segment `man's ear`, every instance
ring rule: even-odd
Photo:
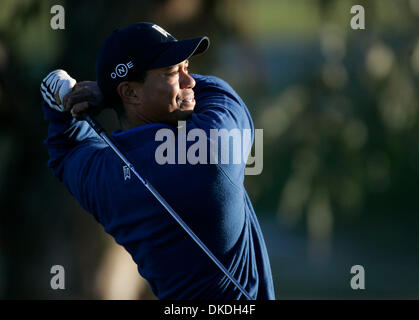
[[[117,91],[123,102],[130,104],[139,104],[141,101],[138,92],[142,89],[137,87],[134,82],[123,81],[118,85],[117,90]]]

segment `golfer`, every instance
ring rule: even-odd
[[[207,51],[209,40],[206,36],[178,41],[161,27],[151,23],[138,23],[115,31],[104,41],[97,58],[97,83],[91,81],[78,83],[63,70],[54,70],[42,81],[41,88],[45,118],[49,121],[48,137],[45,141],[50,156],[48,165],[78,201],[131,256],[138,266],[138,271],[148,282],[155,295],[160,299],[240,300],[246,297],[191,238],[87,123],[80,120],[82,112],[97,113],[104,108],[113,108],[117,113],[121,128],[112,133],[111,139],[141,174],[148,180],[253,299],[264,300],[275,298],[269,258],[261,230],[250,200],[244,187],[244,171],[247,161],[230,161],[238,150],[229,143],[217,145],[215,156],[227,150],[229,161],[214,161],[214,139],[210,138],[213,130],[251,132],[251,139],[242,139],[242,149],[250,150],[254,129],[251,117],[244,102],[228,84],[216,77],[188,73],[190,57]],[[189,161],[197,150],[191,150],[195,142],[191,137],[204,142],[208,150],[201,154],[203,161]],[[176,161],[162,162],[158,156]]]

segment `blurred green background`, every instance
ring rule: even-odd
[[[66,69],[76,80],[94,80],[96,52],[104,38],[116,28],[140,21],[156,22],[178,38],[209,35],[212,47],[206,54],[191,60],[191,72],[219,76],[231,84],[246,102],[255,122],[255,128],[264,129],[264,167],[261,176],[246,176],[246,185],[265,235],[278,299],[314,299],[419,298],[419,200],[418,196],[419,162],[418,86],[419,80],[419,0],[292,0],[265,0],[65,1],[0,0],[0,299],[154,299],[147,285],[139,276],[131,259],[80,206],[46,166],[48,155],[43,142],[48,132],[41,109],[40,82],[49,71],[58,68]],[[366,30],[352,30],[350,8],[357,3],[365,7]],[[65,8],[65,30],[51,30],[51,5],[60,4]],[[52,290],[50,268],[57,264],[65,268],[66,290]],[[350,286],[352,265],[362,265],[365,269],[365,290],[353,290]],[[116,114],[106,111],[98,117],[109,131],[117,128]]]

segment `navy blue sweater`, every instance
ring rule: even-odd
[[[124,164],[90,127],[85,121],[77,121],[68,113],[60,113],[44,105],[45,118],[49,121],[49,131],[46,141],[50,157],[48,165],[65,185],[86,211],[92,214],[95,218],[114,239],[128,251],[138,266],[138,271],[149,283],[155,295],[160,299],[236,300],[244,298],[240,292],[185,232],[133,174],[124,169]],[[250,294],[257,299],[275,299],[269,259],[261,230],[251,203],[243,184],[245,161],[238,163],[233,162],[213,164],[204,163],[192,164],[159,164],[156,160],[156,150],[164,142],[156,140],[156,133],[161,129],[172,130],[177,139],[165,141],[166,145],[171,143],[176,151],[180,148],[178,141],[178,129],[164,124],[154,123],[133,128],[125,131],[117,130],[112,133],[112,139],[141,175],[147,179]],[[246,106],[234,90],[223,80],[210,76],[192,75],[197,82],[194,89],[196,104],[194,112],[186,122],[186,135],[193,129],[202,129],[207,135],[208,147],[210,142],[210,129],[251,129],[251,140],[245,148],[249,148],[253,140],[253,124]],[[194,142],[189,140],[186,144],[187,151]],[[236,149],[229,148],[228,152],[231,157]]]

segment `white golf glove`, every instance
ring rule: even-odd
[[[48,74],[42,81],[40,90],[43,98],[48,105],[52,108],[58,111],[63,112],[65,111],[63,104],[63,97],[68,93],[72,91],[72,89],[76,83],[76,80],[71,77],[65,70],[57,69]],[[59,98],[58,102],[56,98]]]

